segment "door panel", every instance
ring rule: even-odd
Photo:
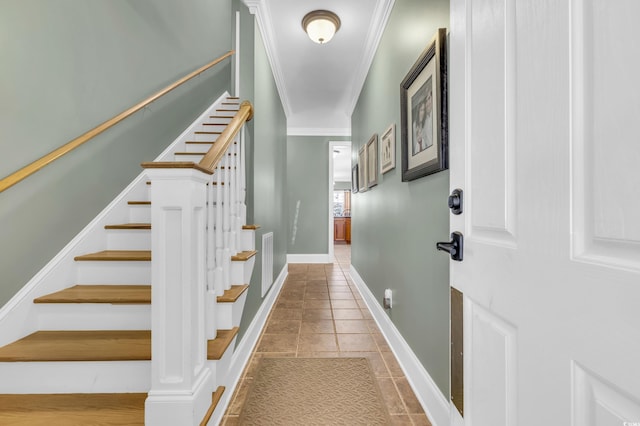
[[[634,26],[620,25],[626,16],[640,16],[640,2],[629,0],[612,2],[608,4],[591,0],[575,0],[572,16],[572,79],[573,98],[572,121],[573,126],[572,151],[574,219],[574,254],[576,258],[616,267],[627,267],[640,271],[640,206],[627,200],[640,197],[640,144],[637,137],[640,133],[640,92],[637,88],[637,68],[632,66],[628,58],[640,56],[640,48]]]
[[[640,2],[633,0],[451,0],[450,67],[450,187],[465,190],[465,212],[451,218],[451,230],[465,234],[465,253],[463,262],[451,262],[451,286],[464,293],[464,418],[452,407],[452,423],[478,426],[599,425],[610,426],[640,423],[640,308],[640,124],[640,92],[636,70],[640,69],[640,28],[636,21],[640,13]]]
[[[516,401],[514,389],[516,385],[516,345],[517,333],[514,327],[490,311],[468,299],[466,300],[470,327],[468,357],[471,364],[469,380],[469,385],[474,391],[473,400],[468,402],[467,406],[469,411],[473,414],[474,424],[505,426],[515,425]]]
[[[640,403],[638,399],[625,394],[613,385],[604,381],[600,378],[576,364],[574,368],[573,381],[574,407],[574,424],[586,426],[618,426],[623,425],[630,419],[640,419]]]
[[[473,47],[469,52],[468,77],[471,82],[468,95],[471,106],[467,120],[468,126],[474,139],[467,145],[469,150],[470,193],[475,199],[470,210],[471,226],[466,237],[482,239],[499,244],[513,245],[515,234],[515,168],[513,122],[514,113],[515,51],[513,44],[515,24],[514,1],[489,0],[470,3],[468,45]]]

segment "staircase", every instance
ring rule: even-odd
[[[15,303],[8,303],[14,310],[0,317],[0,326],[21,324],[20,337],[0,348],[0,425],[62,424],[67,425],[128,425],[147,424],[175,424],[173,420],[161,420],[163,415],[145,413],[145,403],[149,406],[148,395],[155,394],[153,404],[160,404],[160,414],[168,397],[185,394],[185,389],[208,389],[206,411],[195,401],[190,408],[196,417],[179,424],[207,424],[225,388],[226,375],[233,352],[255,259],[255,225],[247,226],[244,207],[244,164],[240,138],[236,138],[211,176],[201,187],[208,195],[205,201],[206,221],[200,212],[191,236],[203,252],[188,251],[192,256],[183,256],[184,238],[163,221],[152,221],[153,186],[167,184],[151,182],[147,176],[158,172],[141,174],[104,212],[31,282]],[[220,98],[161,155],[159,162],[199,163],[239,110],[238,98]],[[201,326],[188,317],[183,332],[193,336],[206,335],[206,341],[183,349],[184,339],[163,341],[175,334],[175,314],[184,319],[184,285],[177,287],[171,282],[181,270],[167,266],[168,276],[158,274],[169,262],[162,257],[162,265],[152,264],[152,247],[155,256],[187,257],[188,268],[196,257],[204,259],[192,281],[202,281],[202,289],[190,302],[203,308],[197,317],[207,322]],[[181,362],[192,370],[194,365],[201,370],[199,381],[213,384],[174,385],[165,379],[181,375],[176,368]],[[158,256],[152,239],[168,239],[169,243]],[[165,354],[160,343],[152,344],[152,334],[169,349]],[[207,353],[204,362],[198,362],[200,346]],[[166,317],[158,317],[158,311],[166,311]],[[164,321],[170,325],[153,328]],[[165,304],[156,306],[156,297]],[[152,280],[157,294],[152,295]]]

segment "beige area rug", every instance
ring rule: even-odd
[[[346,425],[390,425],[390,419],[379,388],[369,362],[366,358],[262,358],[238,421],[242,425]]]

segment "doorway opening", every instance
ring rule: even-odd
[[[328,249],[329,259],[334,259],[334,244],[337,236],[339,243],[350,243],[351,199],[351,141],[329,141],[329,180],[328,184],[329,202],[329,209]]]

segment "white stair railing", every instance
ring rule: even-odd
[[[145,407],[145,425],[198,425],[206,413],[216,386],[214,375],[207,366],[207,340],[215,338],[217,330],[216,321],[217,297],[231,287],[231,257],[240,250],[239,238],[244,218],[241,212],[246,211],[244,204],[244,151],[237,135],[244,124],[253,117],[252,105],[244,101],[236,114],[199,164],[188,162],[156,162],[143,164],[151,181],[152,253],[152,348],[151,388]]]

